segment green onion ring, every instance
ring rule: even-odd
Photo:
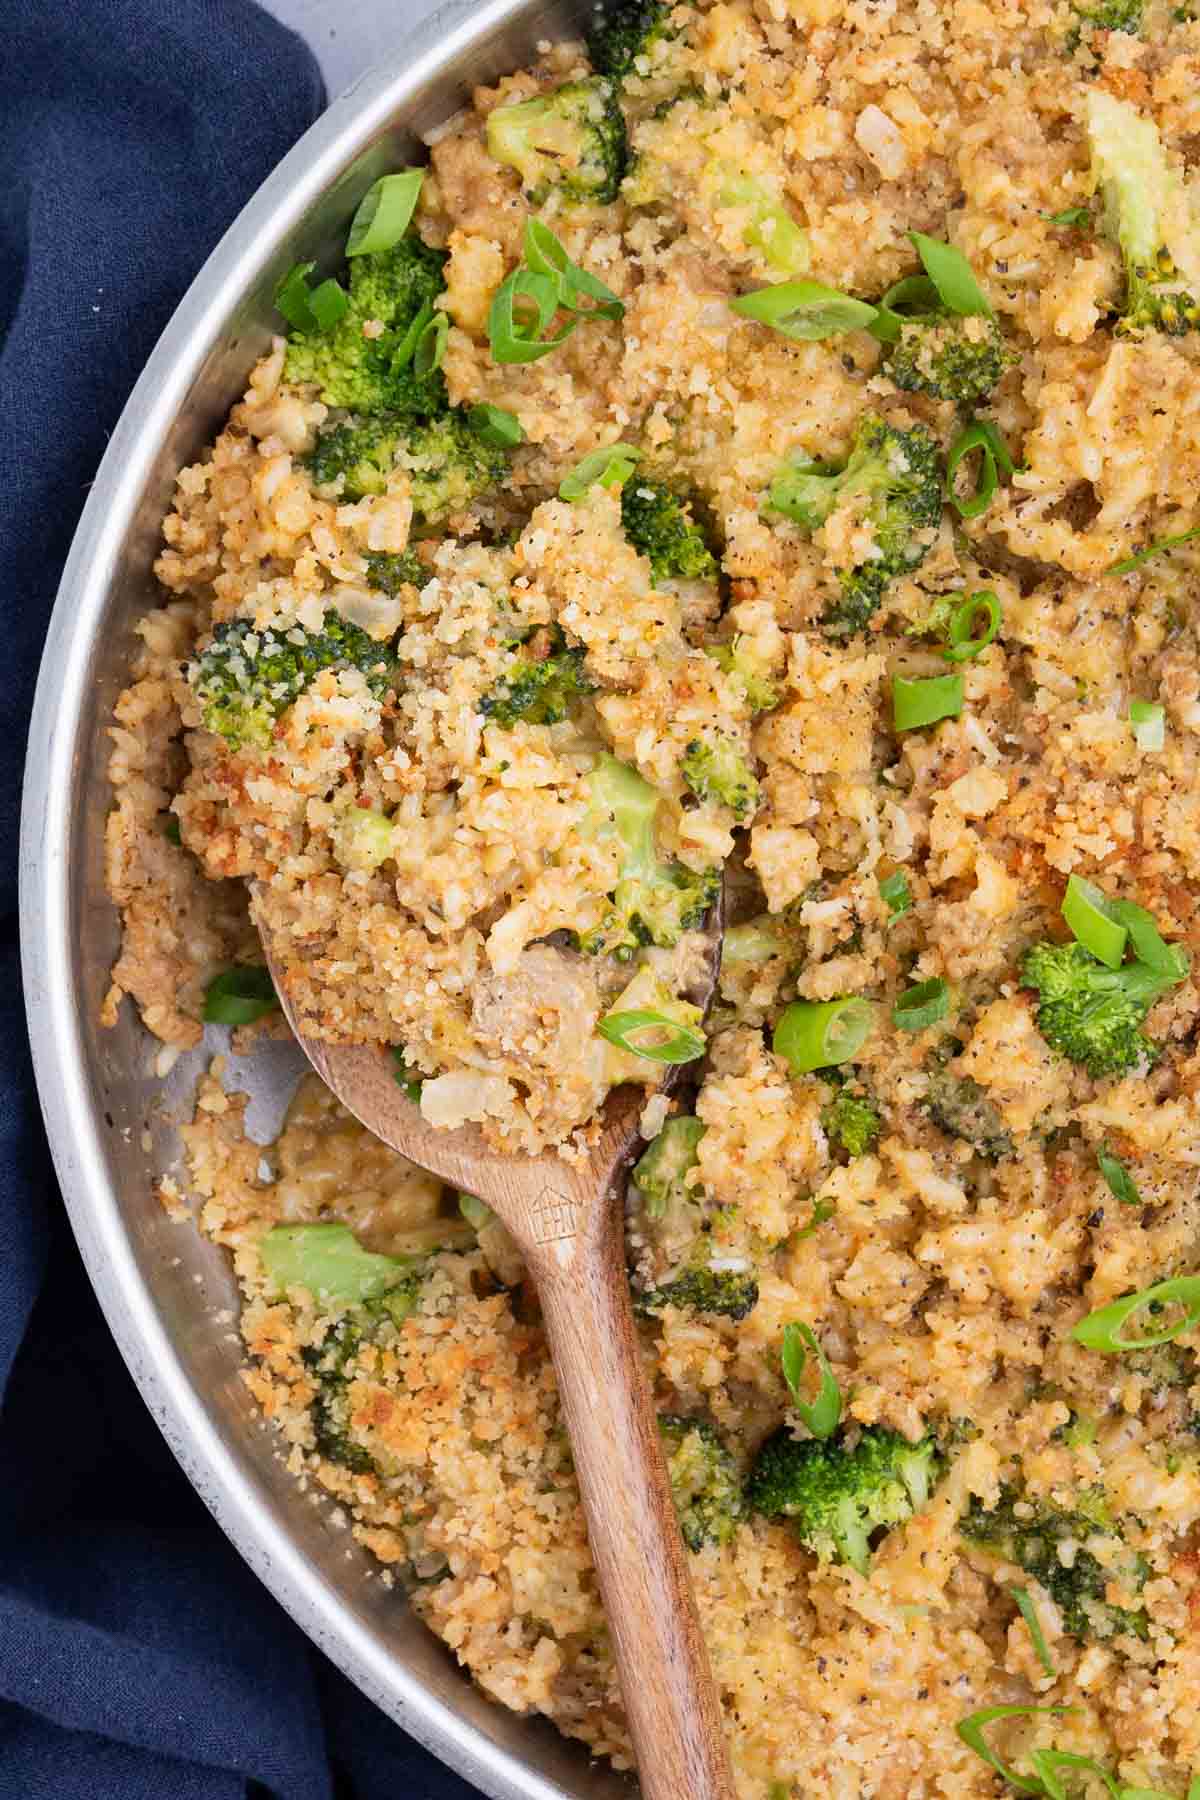
[[[560,300],[559,283],[554,276],[519,267],[506,278],[493,298],[489,312],[487,328],[493,360],[501,364],[537,361],[562,344],[575,328],[578,319],[571,318],[563,330],[549,338],[543,336],[558,311]],[[524,316],[518,318],[518,306]]]
[[[773,1050],[787,1061],[793,1074],[801,1074],[853,1060],[865,1042],[874,1025],[874,1007],[860,996],[848,996],[826,1002],[796,1001],[786,1007],[777,1022],[773,1036]]]
[[[729,302],[731,311],[771,328],[792,339],[803,341],[817,341],[870,326],[877,316],[877,307],[816,282],[805,280],[794,280],[759,289],[736,297]]]
[[[491,404],[481,402],[471,407],[467,414],[467,423],[481,440],[492,448],[514,449],[524,441],[524,430],[516,416],[507,410]]]
[[[434,372],[442,366],[448,341],[449,319],[445,311],[437,311],[423,328],[414,348],[412,362],[414,374],[422,378]]]
[[[598,1033],[612,1044],[632,1054],[654,1062],[666,1064],[683,1064],[697,1059],[705,1053],[706,1040],[702,1031],[673,1019],[657,1010],[631,1010],[609,1014],[597,1024]],[[658,1041],[637,1043],[635,1039],[648,1033],[656,1034]]]
[[[577,501],[597,482],[603,487],[623,486],[633,472],[634,466],[641,454],[638,448],[619,442],[590,451],[565,475],[559,486],[558,493],[560,498],[569,502]]]
[[[1000,474],[1012,475],[1015,464],[1001,434],[989,420],[974,420],[962,431],[949,451],[946,466],[946,496],[963,518],[975,518],[985,512],[990,505],[999,485]],[[980,469],[974,493],[961,497],[954,488],[954,478],[963,459],[977,450],[981,456]]]
[[[1072,874],[1068,880],[1061,908],[1062,916],[1076,938],[1095,958],[1113,970],[1121,967],[1128,936],[1127,928],[1116,915],[1115,908],[1101,890],[1083,878]]]
[[[794,1409],[813,1436],[819,1439],[828,1438],[836,1430],[841,1418],[842,1404],[841,1392],[824,1353],[811,1328],[805,1323],[790,1323],[784,1329],[781,1356],[782,1371],[792,1396]],[[817,1360],[820,1378],[819,1391],[813,1403],[804,1402],[801,1397],[800,1384],[807,1358],[806,1348]]]
[[[997,636],[1002,618],[1002,609],[997,595],[991,590],[980,590],[967,597],[951,616],[947,644],[941,654],[946,661],[957,662],[973,659],[991,644]],[[977,615],[980,611],[986,615],[983,633],[976,637],[971,635]]]
[[[405,235],[412,218],[424,178],[424,170],[412,169],[382,177],[369,188],[359,204],[351,224],[345,251],[347,257],[380,252],[392,247]]]
[[[897,999],[892,1010],[892,1019],[897,1028],[907,1031],[922,1030],[946,1017],[950,1009],[950,994],[948,986],[943,977],[935,977],[910,987]]]
[[[994,318],[993,309],[982,290],[966,257],[956,247],[911,230],[908,235],[916,248],[926,272],[946,309],[961,316],[980,314]]]
[[[203,1011],[204,1022],[237,1026],[251,1023],[278,1008],[278,1001],[269,971],[261,965],[236,965],[217,975],[206,987]]]
[[[1042,1715],[1062,1715],[1073,1710],[1064,1706],[999,1705],[981,1709],[958,1722],[955,1727],[956,1733],[967,1746],[1006,1781],[1020,1792],[1037,1795],[1044,1794],[1043,1784],[1025,1779],[1008,1767],[986,1742],[983,1736],[984,1727],[998,1719]]]
[[[961,714],[964,700],[963,678],[960,673],[926,678],[910,679],[898,675],[893,678],[893,721],[896,732],[919,729],[948,718],[956,718]]]
[[[1085,1347],[1104,1354],[1115,1354],[1152,1347],[1172,1341],[1193,1328],[1200,1319],[1200,1276],[1182,1276],[1171,1278],[1109,1304],[1089,1314],[1076,1325],[1071,1334],[1073,1339]],[[1185,1317],[1176,1324],[1137,1338],[1128,1338],[1121,1335],[1121,1328],[1127,1319],[1148,1306],[1163,1306],[1174,1302],[1185,1307]]]

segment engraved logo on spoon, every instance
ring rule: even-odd
[[[577,1202],[547,1186],[536,1196],[531,1213],[532,1235],[537,1243],[544,1244],[574,1237],[577,1233],[579,1209]]]

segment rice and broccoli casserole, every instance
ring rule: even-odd
[[[379,1045],[432,1125],[475,1121],[501,1150],[577,1152],[614,1085],[646,1089],[627,1212],[628,1270],[742,1800],[1200,1794],[1200,996],[1189,950],[1200,944],[1200,21],[1188,3],[1054,0],[633,0],[490,88],[432,137],[427,167],[386,176],[361,201],[341,263],[301,264],[279,286],[280,331],[208,453],[181,474],[114,739],[107,876],[125,928],[105,1019],[130,995],[167,1062],[224,1023],[237,1051],[284,1029],[249,908],[274,940],[290,999],[314,1036]],[[489,1693],[628,1765],[619,1693],[533,1291],[499,1221],[372,1140],[310,1075],[266,1154],[217,1054],[162,1198],[231,1250],[244,1293],[245,1378],[297,1476],[319,1483],[391,1581]],[[723,883],[727,923],[717,999],[706,1020],[689,1001],[703,924]]]

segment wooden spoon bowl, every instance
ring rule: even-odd
[[[446,1131],[432,1128],[398,1084],[390,1055],[378,1046],[338,1045],[304,1035],[289,1003],[287,981],[264,934],[264,948],[284,1013],[315,1070],[348,1110],[389,1147],[490,1206],[512,1234],[536,1285],[613,1644],[643,1794],[647,1800],[734,1800],[718,1703],[700,1630],[649,1388],[645,1376],[625,1275],[623,1177],[638,1143],[638,1119],[647,1097],[642,1089],[626,1085],[609,1094],[587,1158],[569,1162],[553,1151],[532,1158],[494,1150],[475,1125]],[[718,904],[711,917],[702,980],[686,997],[706,1010],[715,989],[720,958],[723,908]]]

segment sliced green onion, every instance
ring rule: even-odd
[[[417,347],[434,316],[433,303],[425,302],[414,317],[399,344],[391,354],[391,367],[397,371],[407,366],[415,356]]]
[[[773,1050],[786,1060],[793,1074],[805,1073],[851,1061],[864,1044],[874,1025],[874,1009],[869,1002],[857,995],[824,1002],[800,1000],[789,1004],[780,1016],[773,1035]]]
[[[992,590],[980,590],[967,597],[951,616],[948,633],[948,643],[941,653],[945,660],[956,662],[974,659],[995,640],[1003,617],[998,596]],[[977,636],[972,635],[978,613],[985,614],[982,632]]]
[[[1088,951],[1109,968],[1116,969],[1121,967],[1128,935],[1126,927],[1115,914],[1113,905],[1098,887],[1073,873],[1069,878],[1061,908],[1062,915],[1075,937]]]
[[[493,1218],[492,1209],[475,1196],[460,1190],[457,1194],[459,1210],[463,1218],[478,1232]]]
[[[897,1028],[908,1031],[922,1030],[946,1017],[950,1009],[950,991],[944,978],[935,977],[915,985],[898,998],[892,1009],[892,1019]]]
[[[913,905],[911,891],[904,871],[898,871],[879,882],[879,895],[894,916],[898,917],[910,910]]]
[[[1111,913],[1128,931],[1130,944],[1138,961],[1173,986],[1186,978],[1190,964],[1187,952],[1178,944],[1168,944],[1163,938],[1152,915],[1147,909],[1132,901],[1121,899],[1109,903]]]
[[[559,284],[559,302],[564,308],[584,315],[619,320],[625,312],[624,304],[614,292],[596,276],[571,261],[559,239],[541,220],[531,216],[526,221],[524,237],[524,262],[530,270],[553,277]],[[594,305],[581,307],[580,296],[586,296]]]
[[[781,1356],[782,1371],[792,1396],[794,1408],[814,1438],[826,1439],[836,1430],[841,1418],[842,1400],[839,1386],[831,1371],[824,1352],[807,1323],[790,1323],[784,1329]],[[820,1380],[818,1394],[812,1403],[805,1402],[801,1397],[801,1381],[807,1358],[806,1348],[817,1360]]]
[[[1200,1276],[1184,1276],[1171,1278],[1116,1301],[1089,1314],[1074,1327],[1071,1336],[1087,1348],[1107,1354],[1150,1348],[1174,1340],[1193,1328],[1200,1319]],[[1158,1312],[1171,1303],[1185,1308],[1183,1319],[1158,1331],[1134,1338],[1123,1337],[1121,1330],[1127,1319],[1148,1307]]]
[[[269,971],[261,965],[236,965],[216,976],[206,987],[203,1014],[205,1022],[236,1026],[251,1023],[278,1008],[278,1001]]]
[[[1107,573],[1123,574],[1132,572],[1154,557],[1200,537],[1200,525],[1187,531],[1155,541],[1142,550],[1125,559],[1115,562],[1108,567]]]
[[[392,1054],[395,1066],[394,1071],[394,1079],[401,1087],[410,1101],[419,1105],[424,1078],[411,1069],[407,1062],[404,1047],[394,1045]]]
[[[983,1735],[984,1727],[999,1719],[1043,1715],[1061,1715],[1072,1710],[1063,1706],[1000,1705],[982,1709],[958,1722],[955,1729],[960,1740],[1006,1781],[1020,1792],[1037,1795],[1044,1792],[1042,1782],[1025,1779],[1007,1766],[987,1743]]]
[[[1158,752],[1165,748],[1165,708],[1161,703],[1134,699],[1130,701],[1129,716],[1135,740],[1139,749],[1144,752]]]
[[[655,1010],[632,1010],[608,1014],[597,1026],[600,1035],[621,1049],[651,1061],[666,1064],[684,1064],[700,1057],[705,1053],[706,1041],[703,1032]]]
[[[503,449],[513,449],[521,444],[525,437],[523,428],[514,414],[490,403],[479,403],[468,409],[467,420],[470,427],[483,442],[494,448]]]
[[[317,328],[323,331],[329,329],[339,321],[348,310],[349,300],[345,291],[336,280],[331,277],[318,284],[308,295],[308,304]]]
[[[1097,1151],[1097,1164],[1110,1191],[1118,1201],[1125,1205],[1138,1206],[1142,1204],[1140,1193],[1124,1164],[1103,1147]]]
[[[309,293],[307,277],[315,266],[315,262],[296,263],[283,278],[277,287],[274,298],[275,307],[292,326],[299,330],[310,330],[315,325],[309,304]]]
[[[927,275],[910,275],[899,280],[886,291],[879,303],[879,309],[894,313],[906,313],[914,317],[940,312],[942,303],[938,290]]]
[[[319,1299],[358,1303],[379,1297],[410,1273],[420,1259],[372,1253],[361,1247],[350,1228],[341,1222],[275,1226],[258,1241],[259,1255],[274,1290],[281,1294],[293,1287],[305,1288]]]
[[[1000,475],[1010,476],[1014,470],[1013,460],[1000,432],[989,420],[974,420],[961,432],[948,453],[946,468],[946,495],[962,518],[975,518],[985,512],[990,505],[999,485]],[[980,468],[974,492],[961,497],[954,488],[954,478],[963,459],[977,450],[980,454]]]
[[[1092,215],[1090,209],[1084,204],[1053,213],[1044,211],[1039,213],[1039,217],[1058,227],[1083,230],[1089,229],[1092,223]]]
[[[1030,1751],[1029,1760],[1041,1782],[1047,1800],[1070,1800],[1067,1790],[1058,1777],[1058,1769],[1073,1769],[1096,1776],[1103,1782],[1113,1800],[1125,1800],[1125,1791],[1108,1770],[1091,1757],[1052,1748],[1037,1748]]]
[[[275,307],[294,329],[306,332],[324,330],[337,323],[349,306],[348,296],[335,279],[329,278],[310,289],[306,279],[316,265],[311,261],[294,265],[276,288]]]
[[[560,307],[560,286],[554,276],[519,267],[503,282],[493,298],[488,316],[487,329],[493,360],[501,364],[529,362],[541,359],[562,344],[575,328],[578,319],[572,318],[561,331],[549,338],[544,335]]]
[[[1053,1677],[1056,1672],[1036,1610],[1032,1597],[1027,1589],[1022,1587],[1013,1587],[1010,1592],[1027,1626],[1038,1659],[1047,1676]]]
[[[993,318],[993,308],[980,287],[967,259],[957,248],[913,230],[908,235],[916,248],[926,271],[946,309],[958,315],[982,314]]]
[[[415,375],[424,377],[442,367],[448,341],[449,319],[445,311],[437,311],[424,328],[416,344],[413,355],[413,370]]]
[[[964,701],[964,685],[961,673],[927,678],[909,679],[899,676],[893,677],[893,717],[895,730],[901,732],[925,727],[946,718],[956,718],[961,714]]]
[[[597,482],[604,487],[623,486],[632,473],[641,453],[638,448],[619,442],[590,451],[564,477],[559,486],[558,493],[560,498],[569,502],[577,501]]]
[[[345,253],[348,258],[388,250],[403,237],[411,221],[419,196],[424,177],[424,170],[412,169],[382,177],[369,188],[359,204],[350,227]]]
[[[942,309],[940,297],[934,284],[924,275],[913,275],[904,278],[892,285],[881,298],[876,309],[876,316],[869,329],[876,338],[883,342],[894,342],[899,339],[905,319],[925,317],[939,313]]]
[[[876,307],[813,281],[795,280],[771,286],[738,296],[728,303],[734,312],[767,326],[790,338],[803,341],[817,341],[870,326],[877,316]]]

